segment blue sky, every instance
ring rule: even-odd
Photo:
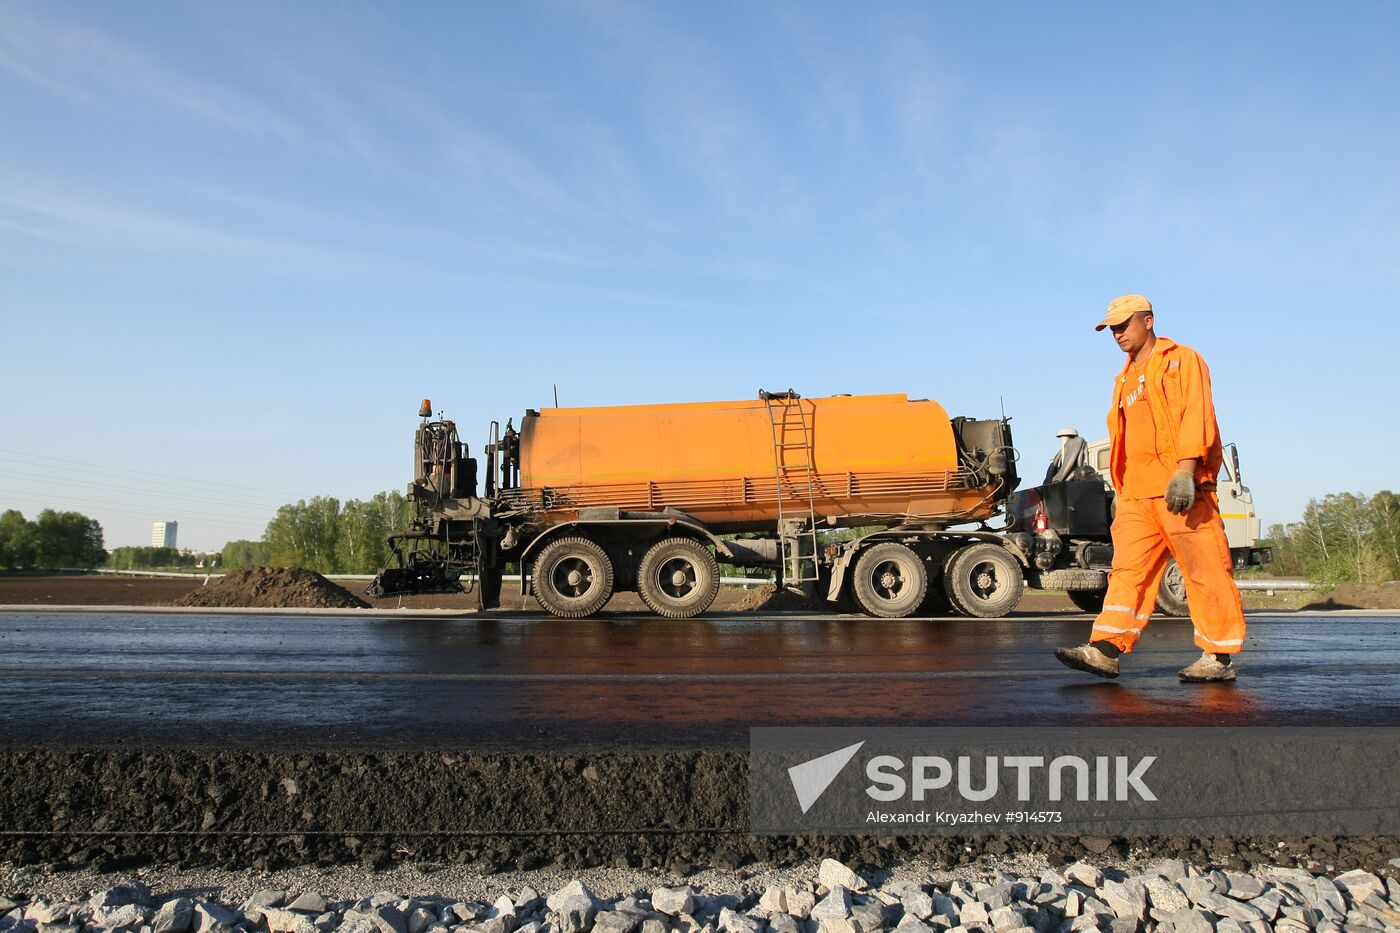
[[[1400,6],[1385,3],[1180,5],[879,3],[223,3],[115,4],[9,1],[0,5],[0,508],[75,508],[103,521],[109,546],[146,543],[152,520],[179,519],[183,546],[209,547],[258,534],[278,502],[320,494],[360,498],[407,483],[417,401],[430,396],[478,447],[488,422],[549,404],[589,405],[751,397],[759,387],[795,387],[806,395],[899,391],[940,400],[956,415],[1011,414],[1027,477],[1039,478],[1062,424],[1099,437],[1119,350],[1093,327],[1114,294],[1142,291],[1158,305],[1158,331],[1200,349],[1212,366],[1223,433],[1237,444],[1265,523],[1296,520],[1309,497],[1400,486],[1393,370],[1400,366]]]

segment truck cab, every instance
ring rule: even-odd
[[[1216,490],[1223,522],[1235,569],[1240,570],[1272,562],[1271,549],[1257,547],[1261,532],[1261,523],[1256,514],[1251,490],[1241,482],[1237,447],[1232,443],[1225,445],[1225,454]],[[1086,450],[1088,462],[1102,478],[1106,485],[1109,481],[1109,440],[1105,438],[1088,443]]]

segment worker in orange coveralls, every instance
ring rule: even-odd
[[[1233,579],[1232,562],[1214,488],[1222,460],[1222,447],[1212,399],[1209,370],[1198,352],[1155,334],[1152,304],[1140,294],[1115,297],[1097,331],[1108,327],[1128,359],[1116,382],[1108,422],[1110,437],[1110,478],[1117,495],[1112,531],[1114,554],[1103,609],[1095,620],[1088,645],[1056,649],[1056,657],[1071,668],[1111,678],[1119,675],[1119,656],[1130,652],[1150,619],[1169,555],[1175,556],[1183,577],[1200,658],[1178,673],[1183,682],[1233,681],[1237,672],[1231,658],[1242,649],[1246,629],[1239,593]]]

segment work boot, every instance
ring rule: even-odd
[[[1180,670],[1178,675],[1183,682],[1203,683],[1208,682],[1231,681],[1236,679],[1237,673],[1233,664],[1228,662],[1221,662],[1213,652],[1203,651],[1202,656],[1190,665]]]
[[[1073,648],[1055,648],[1055,656],[1068,667],[1087,672],[1106,678],[1117,678],[1119,674],[1119,660],[1108,656],[1092,644],[1086,644]]]

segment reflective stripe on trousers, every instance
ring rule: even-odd
[[[1175,556],[1184,580],[1197,647],[1216,653],[1236,653],[1241,650],[1246,628],[1238,589],[1234,583],[1232,562],[1215,494],[1198,490],[1195,504],[1184,516],[1169,513],[1162,498],[1134,499],[1119,497],[1112,529],[1114,556],[1104,607],[1095,620],[1091,641],[1106,640],[1125,652],[1131,651],[1152,613],[1169,556]]]

